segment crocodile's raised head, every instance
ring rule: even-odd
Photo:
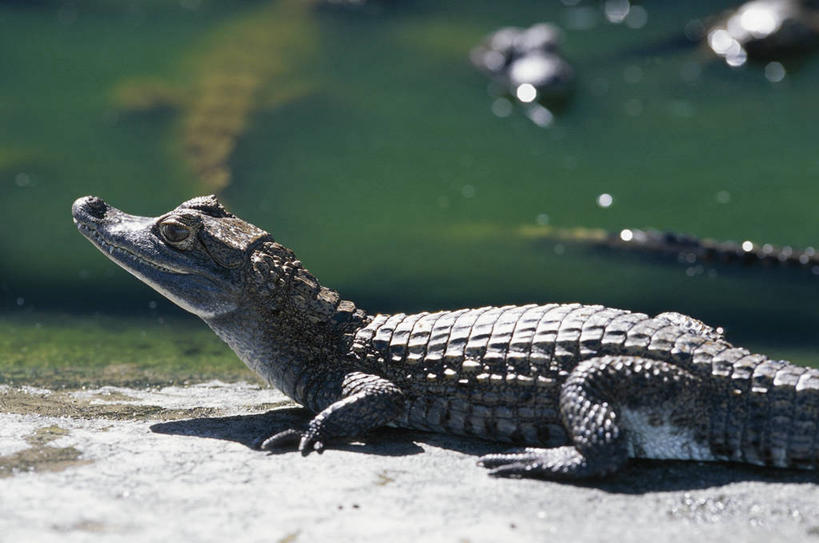
[[[268,233],[232,215],[212,196],[193,198],[160,217],[143,217],[126,214],[93,195],[77,199],[71,209],[79,231],[113,261],[181,307],[201,317],[240,357],[247,365],[291,397],[301,398],[296,389],[296,377],[305,365],[326,363],[348,352],[353,333],[365,324],[366,314],[349,301],[341,300],[337,292],[320,285],[289,249],[274,241]]]
[[[246,271],[255,247],[272,240],[269,234],[227,212],[214,196],[198,197],[185,202],[170,212],[158,217],[143,217],[126,214],[93,195],[77,199],[72,206],[72,214],[79,231],[112,260],[132,274],[183,308],[205,319],[209,319],[236,310],[245,293]]]

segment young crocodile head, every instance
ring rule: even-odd
[[[72,207],[73,220],[81,233],[114,262],[183,308],[205,319],[210,319],[235,311],[240,304],[244,293],[249,259],[255,247],[272,239],[269,234],[227,212],[214,196],[198,197],[185,202],[170,212],[158,217],[143,217],[126,214],[94,196],[86,196],[75,201]]]
[[[357,330],[366,325],[367,314],[349,301],[341,300],[337,292],[320,285],[289,249],[274,241],[269,234],[227,212],[214,196],[193,198],[160,217],[144,217],[129,215],[92,196],[77,199],[72,208],[74,220],[80,232],[113,261],[181,307],[199,316],[231,347],[248,366],[292,398],[305,402],[297,377],[311,374],[305,368],[345,359]]]

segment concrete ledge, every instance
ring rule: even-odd
[[[295,453],[269,454],[249,448],[258,434],[305,423],[310,415],[273,390],[245,383],[213,383],[148,390],[114,387],[77,391],[0,387],[0,538],[5,541],[260,541],[271,542],[332,541],[671,541],[819,541],[819,474],[757,469],[735,465],[655,462],[635,463],[615,478],[594,484],[571,485],[529,480],[494,480],[475,464],[475,455],[502,449],[495,444],[414,432],[383,430],[370,436],[367,444],[350,443],[305,458]]]

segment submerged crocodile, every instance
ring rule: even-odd
[[[72,207],[77,228],[108,257],[182,307],[201,317],[252,369],[298,403],[317,413],[305,430],[290,429],[258,440],[264,450],[294,445],[305,454],[336,440],[353,438],[384,425],[478,437],[528,447],[481,457],[478,462],[497,476],[573,479],[608,475],[624,465],[630,457],[738,461],[767,466],[815,469],[819,463],[819,371],[773,360],[727,343],[720,332],[690,317],[671,312],[654,316],[596,305],[558,304],[495,307],[415,314],[369,315],[317,281],[293,254],[264,231],[228,213],[213,196],[195,198],[157,218],[130,216],[95,197],[79,198]]]
[[[591,228],[557,228],[542,226],[534,228],[528,227],[522,230],[522,234],[533,239],[589,245],[621,251],[627,251],[674,257],[682,263],[693,264],[698,262],[747,266],[759,265],[769,268],[795,268],[809,271],[814,275],[819,275],[819,253],[813,246],[800,249],[789,246],[779,246],[755,243],[748,240],[739,243],[731,241],[718,241],[708,238],[702,238],[689,234],[651,229],[625,229],[615,232]]]

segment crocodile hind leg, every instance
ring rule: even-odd
[[[710,450],[707,443],[707,419],[700,380],[684,370],[671,364],[639,357],[623,356],[604,356],[585,361],[575,368],[561,389],[560,406],[561,417],[572,445],[548,449],[528,448],[501,454],[491,454],[479,458],[479,465],[492,469],[491,474],[496,476],[556,479],[579,479],[605,476],[621,468],[629,457],[710,459]]]

